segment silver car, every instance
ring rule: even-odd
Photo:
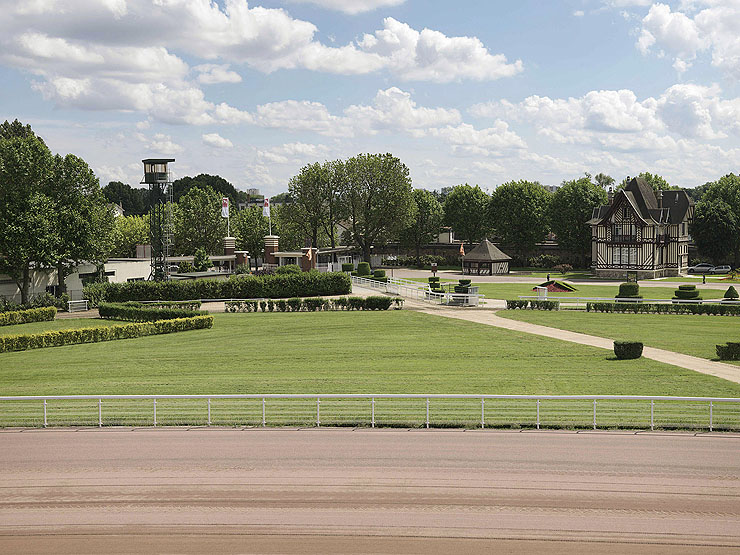
[[[709,271],[709,273],[714,274],[725,274],[729,273],[732,269],[731,266],[727,265],[721,265],[713,268]]]

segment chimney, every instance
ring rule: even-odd
[[[233,237],[225,237],[223,241],[224,247],[224,255],[226,256],[235,255],[235,243],[236,239]]]
[[[613,202],[614,195],[612,187],[609,187],[608,192],[608,202],[610,206]]]
[[[264,263],[267,264],[278,265],[278,260],[273,254],[278,251],[279,240],[279,236],[269,235],[265,237],[265,254]]]
[[[663,192],[662,190],[658,189],[656,196],[658,207],[658,208],[662,208]]]

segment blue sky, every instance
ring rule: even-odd
[[[583,174],[605,172],[618,179],[644,171],[662,174],[670,183],[690,188],[740,168],[740,0],[683,0],[661,3],[642,0],[569,0],[558,2],[471,0],[265,0],[261,2],[190,0],[0,0],[0,118],[29,122],[56,152],[73,152],[88,161],[104,184],[115,179],[135,184],[140,180],[142,157],[173,156],[175,175],[220,174],[242,189],[255,186],[268,194],[280,193],[301,166],[319,160],[342,158],[361,152],[393,152],[409,166],[415,186],[431,189],[474,182],[489,190],[511,179],[529,179],[552,185]]]

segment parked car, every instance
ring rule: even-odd
[[[714,268],[713,264],[705,263],[701,263],[688,268],[688,274],[706,274],[711,273]]]
[[[708,273],[715,274],[725,274],[729,273],[732,269],[731,266],[727,265],[719,265],[721,266],[716,266]]]

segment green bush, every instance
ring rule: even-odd
[[[679,290],[688,291],[695,291],[696,289],[696,285],[694,284],[686,284],[682,285],[679,285]]]
[[[54,306],[49,307],[35,308],[24,310],[5,312],[0,313],[0,326],[21,324],[54,320],[57,310]]]
[[[432,277],[428,277],[428,282],[431,284],[435,283],[439,283],[440,279],[438,276],[430,276]]]
[[[286,264],[288,265],[278,266],[275,270],[275,274],[278,275],[294,274],[298,274],[302,273],[302,269],[296,264]]]
[[[560,301],[550,300],[531,300],[529,303],[531,309],[536,310],[548,310],[550,311],[555,310],[559,310],[560,305]]]
[[[365,299],[361,297],[348,297],[348,304],[349,310],[363,310],[365,306]]]
[[[207,315],[208,313],[204,311],[198,311],[179,308],[139,306],[131,304],[101,303],[98,309],[101,318],[119,320],[138,322],[150,322],[154,321],[176,319]]]
[[[257,312],[258,308],[258,301],[254,300],[244,300],[240,301],[229,301],[225,302],[225,311],[232,313],[241,312],[239,313],[248,312]]]
[[[186,310],[192,310],[196,311],[199,310],[202,304],[200,300],[189,300],[187,301],[173,301],[145,302],[129,301],[120,304],[127,306],[131,306],[153,308],[176,308]]]
[[[302,299],[300,298],[295,297],[287,300],[287,304],[289,311],[293,312],[297,312],[301,310],[302,304]]]
[[[193,267],[196,272],[200,272],[207,271],[213,264],[204,248],[197,248],[194,254]]]
[[[307,298],[303,300],[303,304],[308,312],[321,311],[324,307],[327,301],[322,298]]]
[[[600,302],[588,302],[585,309],[589,312],[616,313],[629,313],[678,314],[713,315],[717,315],[740,316],[740,305],[706,304],[676,304],[642,303],[638,304],[628,303]]]
[[[613,347],[615,355],[619,360],[639,359],[642,355],[643,349],[643,342],[623,341],[614,341]]]
[[[357,297],[339,297],[334,299],[314,298],[296,298],[285,300],[278,300],[273,303],[279,312],[295,312],[306,311],[310,312],[323,311],[358,310],[388,310],[392,305],[397,309],[403,308],[404,300],[400,297],[372,296],[367,298]],[[226,312],[235,313],[258,312],[265,302],[269,311],[271,301],[243,300],[241,301],[225,301]],[[262,312],[267,311],[262,308]]]
[[[701,300],[701,297],[699,295],[700,291],[693,289],[680,289],[675,290],[673,300]]]
[[[616,298],[641,298],[639,295],[639,284],[632,282],[627,282],[625,283],[621,283],[619,287],[619,292]]]
[[[160,320],[153,322],[139,322],[112,326],[72,329],[46,332],[35,334],[0,336],[0,352],[22,351],[30,349],[88,343],[132,338],[200,329],[212,328],[213,322],[213,316],[197,316],[189,318],[182,318],[170,320]]]
[[[734,300],[739,298],[739,295],[737,291],[734,287],[735,286],[729,286],[729,287],[724,294],[724,299]]]
[[[343,263],[342,266],[342,272],[350,272],[354,271],[354,264],[352,263]]]
[[[357,275],[360,276],[367,276],[371,275],[371,271],[370,264],[367,262],[359,262],[357,268]]]
[[[527,300],[506,300],[506,309],[526,309],[529,301]]]
[[[740,360],[740,342],[729,342],[724,345],[716,345],[716,350],[719,360]]]
[[[280,298],[341,295],[351,292],[351,278],[342,272],[326,273],[302,272],[297,274],[258,276],[250,275],[235,275],[226,280],[203,279],[167,281],[139,281],[123,283],[103,283],[86,286],[83,290],[84,295],[95,307],[101,302],[152,301],[177,301],[193,299],[239,299],[262,298]]]
[[[376,278],[382,278],[386,277],[386,273],[385,270],[381,269],[376,269],[378,270],[374,270],[373,275]]]
[[[472,281],[471,279],[460,279],[459,281],[459,285],[462,286],[466,287],[471,285]]]
[[[365,299],[364,308],[367,310],[388,310],[394,302],[392,297],[384,296],[370,296]]]
[[[195,268],[191,262],[187,261],[183,261],[178,264],[178,273],[191,273],[195,271]]]

